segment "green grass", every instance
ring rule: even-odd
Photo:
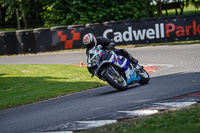
[[[195,7],[190,5],[189,6],[184,8],[183,14],[187,15],[190,14],[200,13],[199,10],[200,9],[196,10],[196,13],[195,11]]]
[[[75,66],[63,65],[0,65],[0,110],[13,107],[30,103],[64,95],[84,90],[101,86],[106,85],[106,83],[96,78],[92,78],[88,71],[86,67]]]
[[[16,31],[18,29],[16,28],[2,28],[1,30],[0,28],[0,32],[3,31]]]
[[[123,120],[120,121],[114,124],[109,125],[97,128],[81,131],[81,133],[85,132],[88,133],[99,133],[103,132],[110,133],[121,133],[125,132],[130,133],[199,133],[200,129],[200,104],[195,105],[190,107],[184,108],[178,111],[170,110],[172,111],[166,111],[163,113],[157,114],[157,115],[141,117]]]
[[[190,15],[198,13],[200,13],[199,10],[195,11],[195,7],[190,5],[188,7],[184,7],[183,11],[183,15]],[[175,9],[171,9],[167,10],[168,12],[168,16],[176,16],[176,12]],[[166,12],[164,9],[162,12],[163,17],[164,16],[166,16]],[[179,9],[177,9],[178,15],[180,14],[181,10]],[[157,14],[157,12],[154,13]]]

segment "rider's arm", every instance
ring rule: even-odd
[[[95,39],[97,39],[97,43],[102,45],[103,47],[103,49],[112,50],[114,50],[115,44],[115,43],[107,38],[100,36]]]
[[[92,68],[91,67],[87,67],[89,72],[91,73],[89,74],[94,74],[94,72]]]
[[[91,75],[92,73],[92,78],[95,73],[96,72],[94,72],[97,67],[98,66],[94,66],[92,67],[87,67],[87,68],[90,73]]]

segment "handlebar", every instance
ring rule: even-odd
[[[97,49],[101,49],[102,47],[102,45],[97,45]]]

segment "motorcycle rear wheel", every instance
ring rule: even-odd
[[[110,85],[118,90],[122,91],[128,89],[128,85],[124,77],[122,76],[116,76],[119,74],[113,74],[107,69],[102,76],[103,76],[103,77]]]

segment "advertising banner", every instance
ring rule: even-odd
[[[155,19],[141,20],[138,22],[133,22],[117,24],[111,24],[110,26],[100,27],[94,27],[92,31],[95,35],[99,35],[112,39],[116,42],[116,44],[124,45],[129,44],[141,44],[152,43],[167,42],[180,41],[195,40],[199,40],[200,38],[200,16],[195,16],[191,17],[183,17],[175,18],[177,17],[168,18],[164,18],[153,20]]]
[[[84,47],[82,41],[84,35],[88,33],[92,33],[96,36],[103,36],[107,38],[112,39],[117,45],[140,44],[158,43],[165,42],[183,41],[196,40],[200,40],[200,14],[196,15],[178,16],[171,17],[153,18],[147,18],[132,20],[126,20],[118,22],[110,22],[89,24],[83,25],[79,25],[63,26],[39,29],[35,29],[34,32],[30,31],[17,31],[15,37],[17,36],[18,41],[15,39],[15,41],[21,45],[22,53],[26,53],[30,52],[33,53],[38,52],[62,50],[67,49],[71,49],[82,48]],[[0,54],[5,54],[10,53],[15,54],[19,53],[20,50],[8,41],[5,41],[5,37],[0,32]],[[9,48],[6,47],[8,46],[13,49],[17,49],[10,52],[4,51]],[[12,38],[12,35],[6,34],[6,38]],[[9,40],[14,40],[12,39],[6,39]]]
[[[68,34],[65,31],[57,35],[60,37],[62,37],[61,40],[64,41],[65,48],[76,48],[81,47],[82,41],[83,36],[88,33],[92,33],[96,36],[103,36],[107,38],[112,39],[117,45],[138,44],[145,44],[154,43],[167,42],[182,41],[195,40],[199,40],[200,38],[200,15],[195,15],[197,16],[192,16],[170,17],[162,18],[154,19],[156,18],[145,19],[141,19],[138,21],[128,21],[119,23],[112,23],[101,26],[95,26],[78,30],[80,29],[76,29],[76,32],[74,32],[74,30],[69,31]],[[75,38],[72,45],[72,37],[76,37]],[[67,36],[66,40],[63,35],[67,35]],[[75,33],[79,34],[73,34]]]

